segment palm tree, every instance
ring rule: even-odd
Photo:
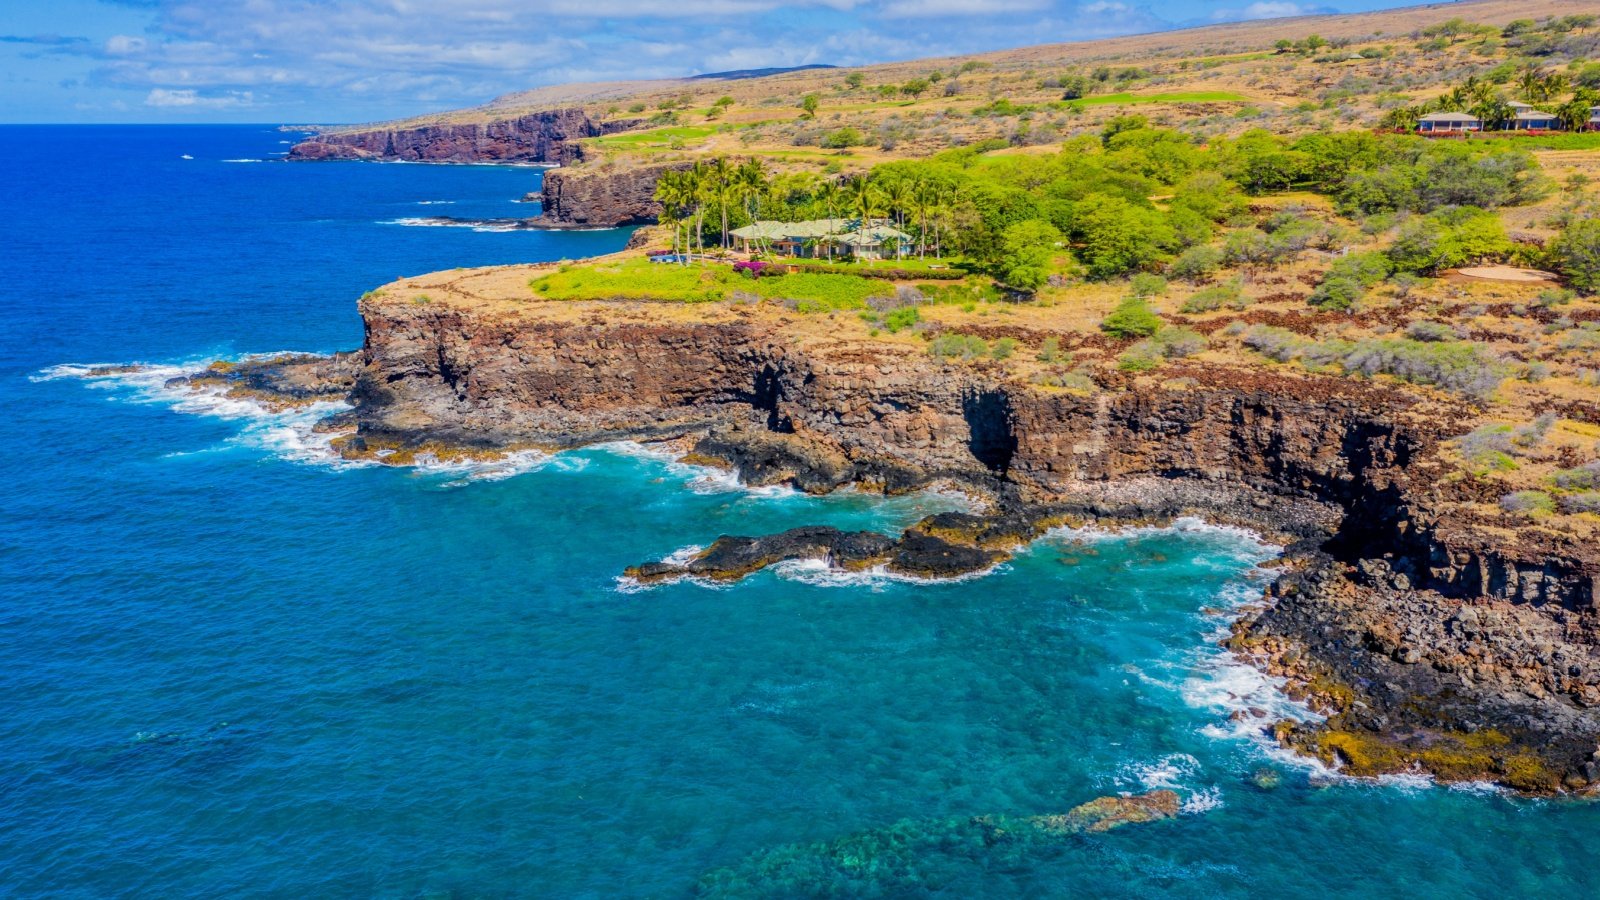
[[[679,227],[683,222],[683,213],[689,202],[689,193],[683,171],[670,170],[663,173],[657,182],[654,199],[662,205],[661,221],[672,229],[672,254],[682,262],[682,257],[679,253]]]
[[[931,179],[918,179],[914,186],[914,193],[917,210],[919,241],[919,259],[925,259],[928,241],[930,211],[937,205],[939,194],[938,183]]]
[[[1593,113],[1590,101],[1581,98],[1570,101],[1559,108],[1556,114],[1564,129],[1570,131],[1581,131],[1589,125]]]
[[[868,226],[881,208],[882,198],[876,184],[864,175],[860,175],[851,180],[847,188],[847,197],[850,209],[858,215],[862,222],[863,227]]]
[[[882,197],[876,184],[865,175],[859,175],[850,181],[846,189],[846,195],[849,207],[860,219],[859,229],[870,229],[874,218],[881,208]]]
[[[840,189],[838,184],[830,179],[824,179],[818,186],[814,195],[814,199],[824,210],[828,219],[837,218],[837,208],[840,198]],[[827,257],[831,262],[831,242],[825,249]]]
[[[711,197],[715,199],[720,212],[721,236],[721,247],[725,252],[728,248],[728,202],[735,186],[737,172],[735,167],[724,157],[718,157],[710,164],[708,186]]]
[[[704,162],[697,160],[685,173],[686,188],[693,210],[694,230],[692,234],[692,241],[698,245],[699,252],[704,253],[703,231],[704,209],[710,179],[708,169]]]
[[[1484,131],[1503,129],[1513,118],[1515,112],[1509,104],[1499,97],[1493,97],[1481,102],[1470,109],[1471,114],[1480,121],[1482,127]]]
[[[895,218],[897,228],[903,231],[905,227],[904,214],[912,202],[913,194],[913,189],[908,179],[902,177],[889,180],[883,190],[883,196],[890,212]],[[903,249],[897,240],[897,259],[903,258]]]
[[[757,219],[759,200],[768,188],[768,184],[763,164],[759,158],[751,157],[739,166],[736,175],[736,181],[749,220],[753,224]]]

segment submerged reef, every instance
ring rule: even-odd
[[[1176,817],[1182,808],[1179,796],[1171,790],[1158,790],[1139,795],[1099,797],[1058,815],[1020,816],[986,815],[937,819],[906,819],[883,828],[853,833],[826,841],[785,845],[759,852],[735,865],[706,873],[697,886],[697,896],[710,898],[764,896],[895,896],[937,889],[938,859],[957,863],[963,859],[988,867],[1008,867],[1081,836],[1104,833],[1127,825],[1148,823]]]

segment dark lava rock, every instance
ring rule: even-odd
[[[893,538],[874,532],[847,532],[828,526],[806,526],[763,537],[721,536],[708,548],[686,563],[679,565],[663,562],[648,563],[628,568],[626,575],[647,582],[688,575],[719,580],[736,580],[761,569],[786,560],[799,559],[822,559],[839,568],[856,569],[884,560],[895,545]]]
[[[888,566],[891,571],[928,578],[948,578],[984,570],[1008,558],[1004,552],[951,543],[940,538],[910,529],[894,547]]]

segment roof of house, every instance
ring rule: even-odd
[[[1455,112],[1440,112],[1421,116],[1418,121],[1425,122],[1479,122],[1478,118],[1467,113]]]
[[[847,231],[852,220],[836,218],[804,221],[795,223],[787,223],[778,221],[764,220],[730,231],[733,236],[747,240],[766,240],[803,239],[821,238]]]
[[[872,246],[894,241],[911,241],[910,236],[895,228],[885,225],[876,225],[839,236],[835,239],[839,243],[851,246]]]
[[[1514,118],[1521,120],[1554,120],[1559,117],[1555,114],[1533,109],[1525,109],[1516,111]]]

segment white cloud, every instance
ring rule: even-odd
[[[253,93],[248,91],[239,92],[235,91],[222,95],[206,96],[193,89],[175,89],[155,88],[150,90],[144,101],[146,106],[171,109],[218,110],[252,105],[254,101]]]
[[[1233,21],[1302,16],[1333,12],[1334,10],[1324,7],[1315,7],[1282,0],[1260,0],[1241,9],[1218,9],[1210,17],[1216,21]]]
[[[982,17],[1046,10],[1050,5],[1049,0],[892,0],[881,9],[881,15],[886,18],[919,18]]]

